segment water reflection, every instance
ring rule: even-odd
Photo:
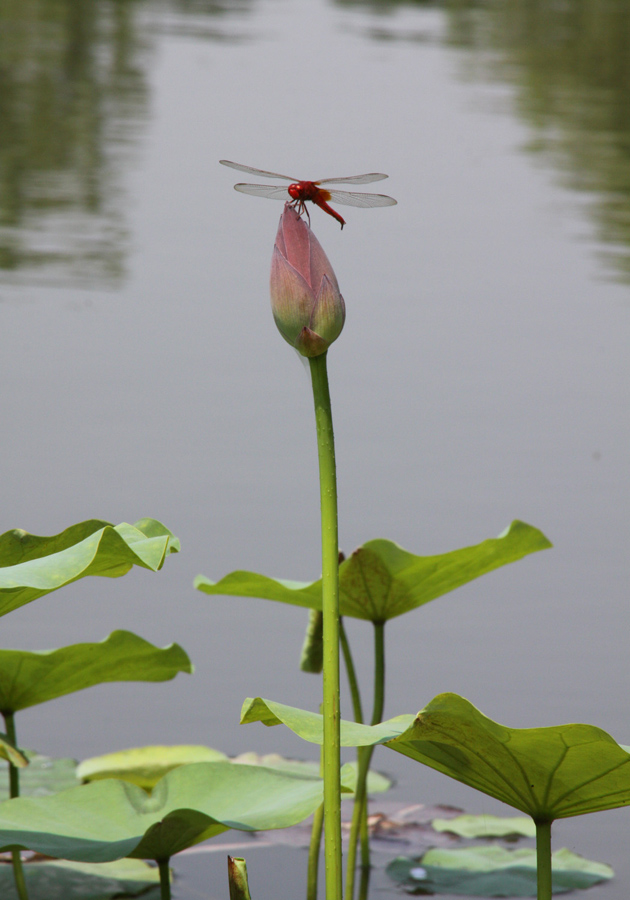
[[[239,41],[244,37],[224,24],[256,9],[255,0],[0,0],[0,279],[119,285],[124,275],[129,237],[124,180],[148,114],[148,77],[156,35],[162,32],[218,41]],[[618,272],[630,280],[630,5],[624,0],[583,0],[579,4],[538,0],[418,0],[414,2],[338,0],[337,6],[371,12],[419,8],[444,11],[448,43],[472,51],[483,76],[510,82],[516,88],[517,110],[535,132],[529,147],[557,166],[571,187],[590,192],[599,237],[610,247]],[[422,43],[442,36],[420,32],[397,32],[395,19],[386,17],[382,28],[364,33],[371,39],[395,37]]]
[[[451,45],[476,51],[476,74],[511,83],[516,89],[517,111],[535,132],[528,149],[541,155],[560,171],[566,184],[575,189],[591,193],[593,200],[590,211],[595,222],[599,239],[611,248],[605,254],[623,280],[630,280],[630,4],[625,0],[583,0],[579,3],[534,0],[444,0],[440,3],[417,0],[413,2],[340,0],[340,6],[384,11],[398,8],[429,7],[445,10],[447,18],[447,40]],[[396,27],[390,19],[390,32]]]
[[[462,0],[449,3],[452,40],[461,45],[497,52],[486,68],[495,76],[509,80],[517,89],[518,111],[534,129],[535,137],[529,146],[532,150],[545,155],[561,170],[569,186],[594,193],[592,209],[600,240],[615,246],[608,254],[624,279],[630,279],[630,5],[624,0],[585,0],[579,3],[552,3],[535,0],[480,4],[476,11],[473,4]]]
[[[5,0],[0,5],[0,268],[5,282],[22,269],[46,282],[96,280],[116,284],[124,271],[124,245],[127,234],[120,202],[121,161],[129,154],[146,114],[146,65],[136,23],[139,4],[129,0],[96,3],[91,0]]]
[[[213,21],[248,11],[250,0],[74,0],[0,0],[0,280],[93,285],[117,287],[123,279],[130,240],[124,180],[148,116],[148,80],[156,36],[162,31],[221,40],[238,38],[210,25]]]

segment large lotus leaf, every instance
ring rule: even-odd
[[[185,651],[176,643],[160,649],[129,631],[118,630],[99,643],[80,643],[49,651],[0,650],[0,709],[6,712],[15,712],[104,682],[139,681],[155,682],[170,680],[180,672],[192,673],[192,665]]]
[[[339,568],[340,614],[376,622],[383,622],[429,602],[497,568],[520,559],[530,553],[550,547],[550,542],[538,529],[519,521],[515,521],[497,538],[486,540],[480,544],[440,555],[425,557],[414,555],[389,540],[373,540],[358,548]],[[321,580],[311,583],[272,579],[256,573],[237,570],[215,583],[200,575],[195,580],[195,588],[208,594],[258,597],[314,609],[322,609]]]
[[[451,894],[493,897],[528,897],[537,895],[536,853],[534,849],[508,850],[497,845],[451,849],[434,848],[427,851],[421,859],[398,857],[387,866],[386,872],[392,880],[403,885],[409,893]],[[614,873],[609,866],[585,859],[564,848],[552,854],[552,893],[588,888],[613,877]]]
[[[257,766],[235,765],[229,761],[180,766],[168,773],[149,794],[136,785],[118,780],[106,779],[42,798],[21,797],[0,803],[0,849],[19,848],[30,849],[49,856],[88,862],[103,862],[125,857],[164,859],[194,844],[232,828],[248,831],[282,828],[301,822],[320,805],[324,796],[320,778],[296,776]]]
[[[228,757],[220,751],[203,746],[191,745],[174,746],[149,746],[120,751],[85,760],[76,767],[76,778],[86,783],[107,778],[116,778],[131,782],[149,790],[169,771],[180,765],[221,760],[228,761]],[[318,778],[320,774],[320,762],[290,759],[277,754],[260,755],[253,752],[246,752],[229,760],[233,764],[261,766],[278,770],[285,773]],[[368,793],[372,794],[386,792],[391,786],[391,779],[381,773],[371,770],[368,774]],[[356,783],[356,764],[351,762],[344,765],[342,771],[342,780],[348,790],[353,790]]]
[[[29,900],[109,900],[113,898],[142,895],[143,900],[158,900],[160,893],[159,886],[150,891],[151,887],[159,885],[159,871],[140,860],[122,859],[114,862],[97,864],[72,862],[59,860],[36,860],[23,865]],[[17,900],[13,871],[11,865],[0,865],[0,897],[4,900]]]
[[[77,786],[76,771],[76,760],[69,758],[53,758],[31,751],[22,751],[29,765],[21,771],[19,776],[20,796],[44,796]],[[9,793],[7,766],[3,762],[0,766],[0,801],[8,799]]]
[[[109,778],[115,778],[133,783],[147,790],[152,789],[165,774],[179,766],[202,762],[227,761],[227,756],[220,751],[203,746],[191,745],[177,745],[173,746],[149,746],[128,749],[90,758],[81,762],[76,770],[76,777],[84,783]]]
[[[272,768],[276,768],[287,773],[320,775],[320,763],[315,761],[309,761],[289,759],[274,753],[260,756],[252,752],[246,752],[232,759],[232,763],[255,765],[261,765]],[[392,787],[392,779],[383,773],[370,769],[367,778],[367,788],[368,794],[384,793]],[[354,760],[342,765],[341,774],[341,782],[347,790],[352,792],[356,789],[357,771],[357,764]],[[344,799],[351,799],[351,793],[344,793]]]
[[[115,526],[101,520],[91,520],[75,525],[52,537],[43,537],[32,535],[20,529],[15,529],[0,535],[0,616],[5,614],[69,583],[89,575],[115,577],[124,575],[135,565],[157,571],[162,565],[167,554],[179,550],[179,542],[165,526],[153,519],[142,519],[133,526],[125,523]]]
[[[319,777],[320,771],[320,763],[315,761],[308,761],[286,758],[274,753],[261,756],[253,752],[246,752],[232,759],[234,764],[260,765],[299,775],[308,774]],[[352,760],[341,767],[341,782],[344,788],[344,794],[343,799],[351,799],[352,795],[356,788],[357,774],[357,764]],[[368,794],[384,793],[392,787],[392,780],[385,774],[369,769],[367,783]]]
[[[451,833],[467,839],[496,837],[507,838],[525,837],[536,838],[536,825],[530,817],[502,817],[484,814],[480,815],[465,814],[449,818],[436,818],[430,823],[435,831]]]
[[[630,755],[606,732],[592,725],[574,724],[542,728],[516,729],[493,722],[462,697],[451,693],[437,695],[416,717],[400,716],[373,727],[346,721],[341,722],[341,746],[361,746],[383,744],[510,805],[539,821],[546,821],[608,809],[630,804]],[[244,701],[241,722],[261,721],[268,726],[284,723],[306,741],[322,743],[322,715],[257,698]]]
[[[323,744],[323,719],[321,714],[289,706],[260,698],[246,698],[241,711],[241,725],[259,721],[268,726],[284,724],[304,740],[319,744]],[[402,715],[373,726],[347,721],[341,721],[341,746],[370,746],[389,741],[403,733],[416,718],[412,715]]]
[[[546,821],[604,810],[630,804],[630,756],[609,734],[597,727],[584,724],[571,724],[541,728],[516,729],[499,724],[486,717],[469,702],[456,694],[446,693],[437,696],[421,711],[407,731],[388,743],[389,747],[525,812],[537,821]]]

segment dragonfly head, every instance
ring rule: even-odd
[[[303,191],[301,185],[298,183],[292,183],[287,187],[288,192],[292,199],[298,201],[303,199]]]

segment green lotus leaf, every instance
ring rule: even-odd
[[[464,814],[449,819],[437,818],[431,822],[432,828],[438,832],[448,832],[468,839],[498,837],[506,838],[519,837],[536,838],[536,825],[530,817],[502,817],[491,815],[474,815]]]
[[[23,863],[25,879],[30,900],[109,900],[122,896],[136,896],[142,894],[143,898],[158,900],[160,893],[159,889],[146,893],[152,886],[159,885],[159,871],[140,860],[122,859],[114,862],[97,864],[72,862],[59,860],[41,860]],[[0,869],[0,896],[5,900],[17,900],[12,866],[2,865]]]
[[[528,554],[553,546],[538,529],[516,520],[498,538],[490,539],[479,544],[440,555],[425,557],[414,555],[389,540],[373,540],[358,548],[339,568],[340,614],[380,623],[423,605],[497,568],[520,559]],[[272,579],[256,573],[237,570],[215,583],[200,575],[195,580],[195,587],[204,593],[262,598],[314,609],[321,609],[321,580],[311,583]]]
[[[75,525],[52,537],[34,536],[18,528],[0,535],[0,616],[5,614],[69,583],[89,575],[94,576],[120,577],[136,565],[156,571],[162,567],[166,555],[179,550],[179,542],[164,525],[152,519],[142,519],[133,526],[125,523],[115,526],[101,520],[91,520]]]
[[[392,786],[394,781],[386,775],[370,768],[367,778],[367,791],[368,795],[387,792]],[[356,761],[350,761],[342,766],[341,771],[341,776],[342,784],[354,793],[356,789],[357,773],[358,767]],[[344,795],[343,799],[350,799],[350,795]]]
[[[99,643],[80,643],[49,651],[0,650],[0,710],[12,713],[104,682],[141,681],[153,682],[170,680],[180,672],[192,673],[192,665],[185,651],[176,643],[160,649],[129,631],[118,630]]]
[[[203,746],[189,745],[178,745],[174,746],[147,746],[119,751],[84,760],[76,768],[76,777],[84,783],[109,778],[114,778],[133,783],[147,790],[151,790],[164,775],[178,766],[204,762],[227,761],[227,756],[220,751]]]
[[[232,759],[235,764],[259,765],[280,770],[287,773],[306,774],[313,776],[320,776],[320,763],[315,761],[309,761],[289,759],[274,753],[261,756],[253,752],[246,752]],[[387,775],[373,770],[369,770],[367,786],[369,794],[383,793],[390,789],[393,781]],[[356,787],[357,769],[357,763],[352,761],[343,765],[341,771],[341,780],[347,792],[354,792]],[[350,799],[350,793],[344,793],[344,799]]]
[[[392,880],[402,885],[410,893],[453,894],[492,897],[528,897],[537,895],[536,853],[534,849],[509,850],[497,845],[451,849],[435,848],[428,850],[421,859],[398,857],[388,865],[386,871]],[[587,888],[613,877],[614,873],[609,866],[585,859],[564,848],[552,854],[552,888],[554,893]]]
[[[124,857],[164,860],[187,847],[232,828],[245,831],[266,830],[291,826],[305,819],[322,803],[322,781],[318,778],[289,774],[257,766],[235,765],[230,762],[212,762],[179,766],[163,777],[150,794],[132,783],[111,779],[101,780],[47,797],[21,797],[0,803],[0,849],[21,848],[30,849],[49,856],[88,862],[105,862]]]
[[[451,693],[437,695],[416,717],[403,715],[374,726],[341,721],[341,746],[365,746],[382,744],[510,805],[541,822],[609,809],[630,804],[630,755],[608,734],[597,726],[572,724],[542,728],[516,729],[493,722],[462,697]],[[245,700],[241,722],[260,721],[269,726],[283,723],[306,741],[322,743],[322,716],[314,713],[257,698]]]
[[[321,714],[288,706],[272,701],[259,698],[246,698],[241,711],[241,725],[259,721],[268,726],[284,724],[301,738],[312,743],[323,744],[323,719]],[[370,746],[389,741],[403,733],[416,718],[412,715],[402,715],[373,726],[347,721],[341,721],[341,746]]]
[[[28,762],[28,766],[19,772],[20,796],[44,796],[77,786],[76,771],[76,760],[69,758],[52,758],[33,751],[23,750],[22,752]],[[7,767],[6,763],[1,763],[0,768],[0,801],[8,799],[9,795]]]
[[[451,693],[437,695],[421,712],[407,731],[387,744],[391,748],[510,805],[541,822],[609,809],[630,804],[630,756],[609,734],[597,727],[584,724],[572,724],[540,728],[517,729],[498,724],[485,716],[464,698]]]
[[[235,764],[257,765],[280,770],[286,773],[292,773],[300,775],[304,774],[319,777],[320,773],[320,763],[313,760],[300,760],[283,757],[279,754],[275,753],[260,755],[252,751],[248,751],[240,754],[230,760]]]

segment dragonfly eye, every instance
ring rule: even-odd
[[[299,184],[295,183],[289,185],[287,189],[290,196],[295,200],[300,200],[302,196],[302,192]]]

